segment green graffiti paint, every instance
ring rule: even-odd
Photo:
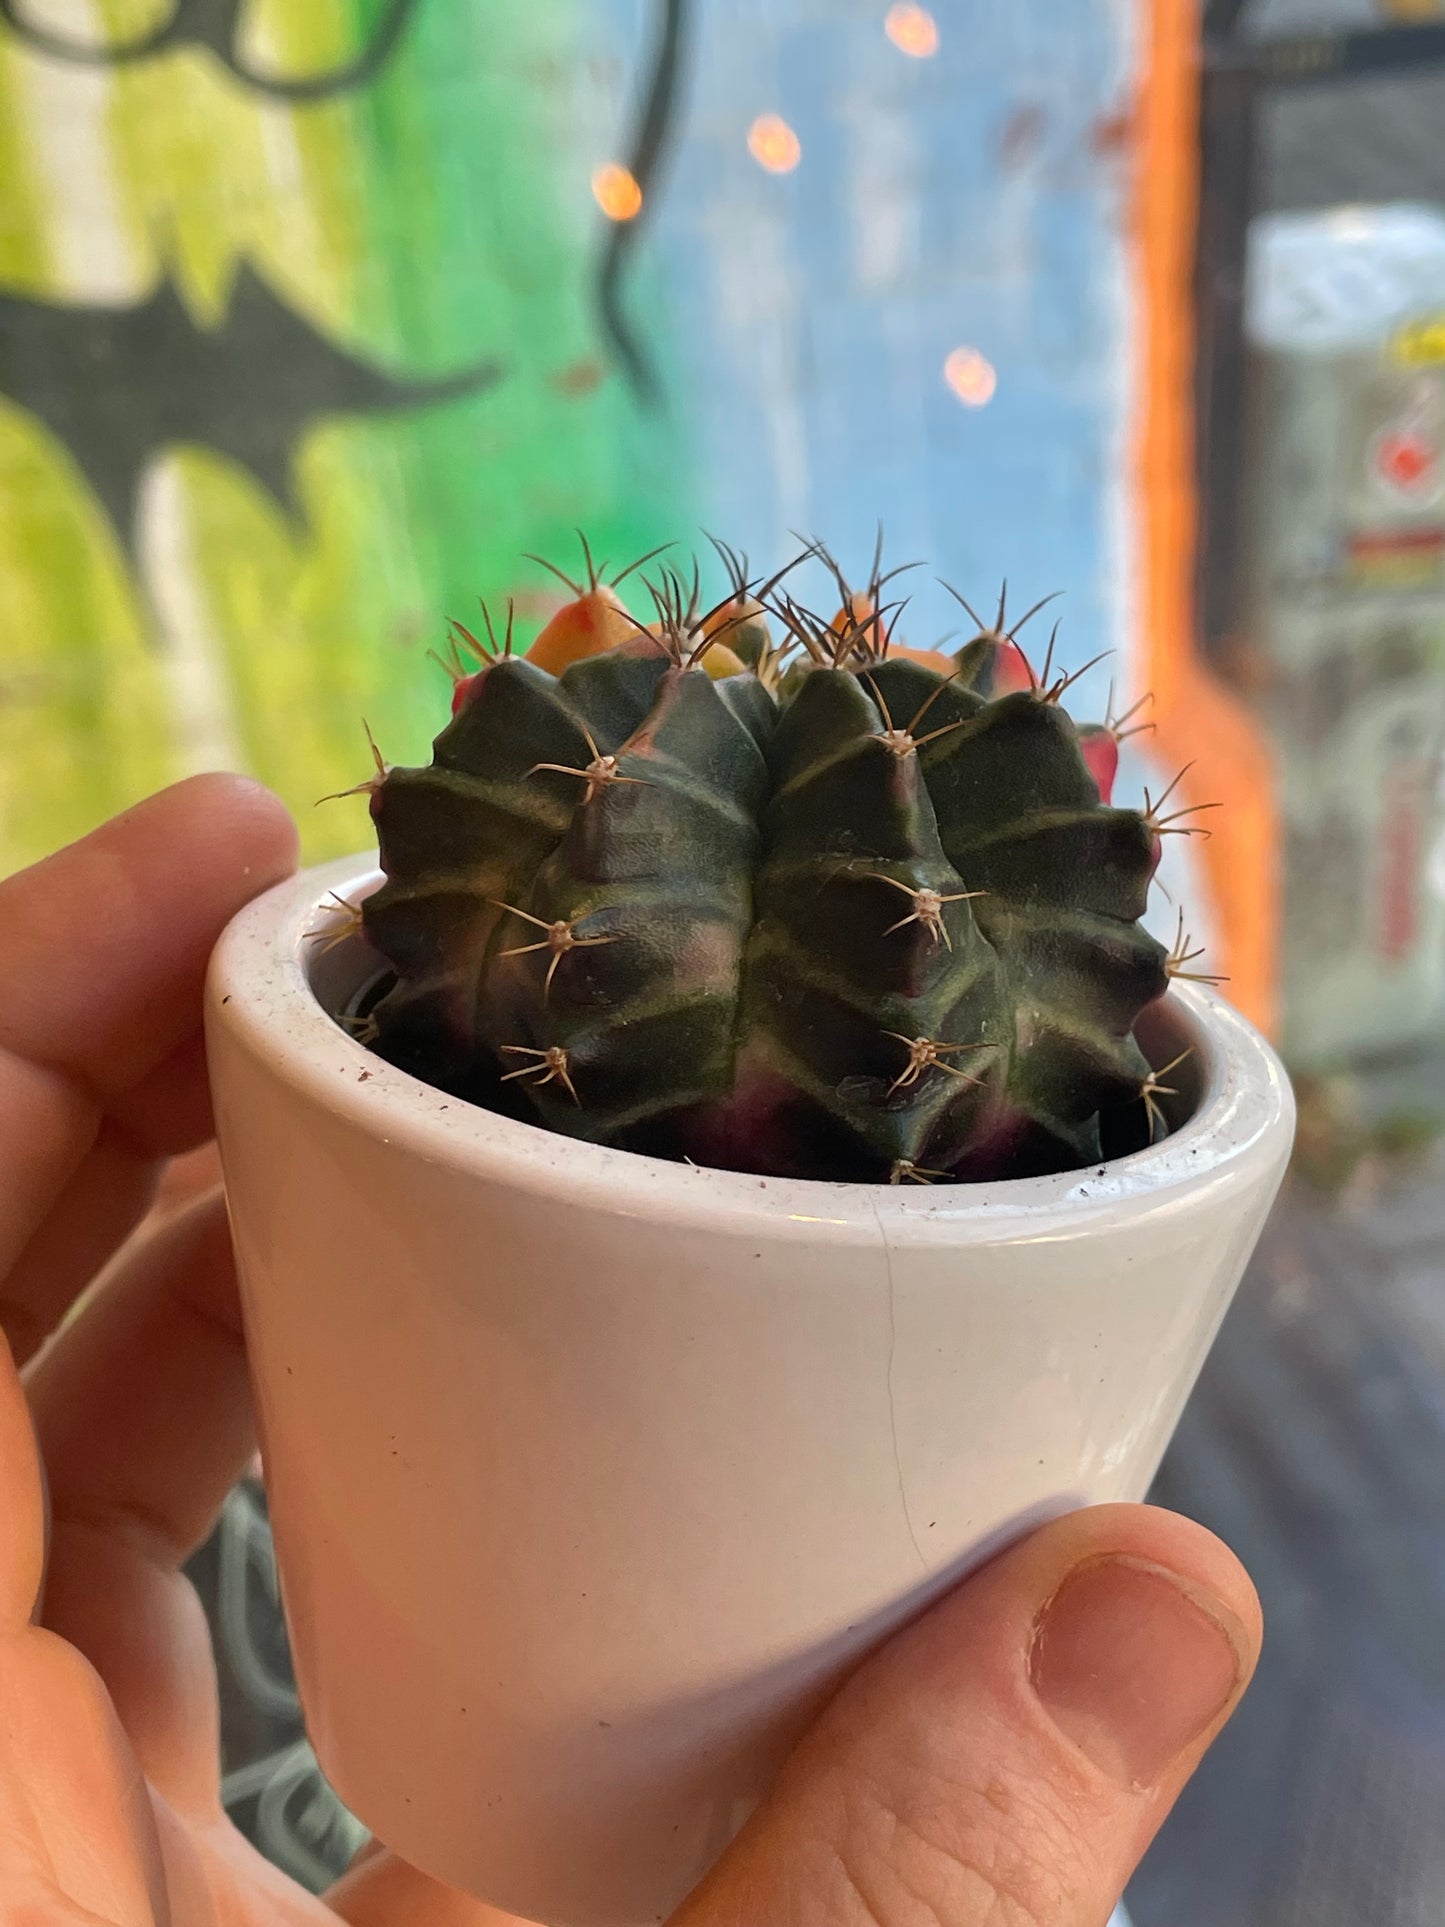
[[[566,556],[579,523],[612,555],[640,551],[686,526],[685,455],[675,421],[641,412],[606,364],[588,294],[599,243],[586,153],[568,120],[571,8],[416,7],[368,85],[314,100],[279,99],[238,76],[316,77],[344,71],[373,43],[391,0],[322,0],[304,9],[265,0],[240,11],[231,43],[198,48],[180,25],[158,53],[118,65],[78,66],[33,52],[0,27],[0,835],[0,869],[15,867],[197,762],[235,761],[274,785],[300,816],[308,856],[321,857],[365,841],[360,804],[311,805],[363,773],[365,716],[392,757],[416,759],[446,714],[446,680],[427,660],[452,612],[470,620],[477,596],[520,595],[518,632],[529,634],[545,613],[546,578],[517,579],[514,558],[528,548]],[[134,319],[168,287],[181,350],[156,362],[211,370],[191,402],[160,390],[167,372],[111,355],[105,328],[85,372],[7,352],[5,295]],[[107,368],[127,371],[115,420],[163,428],[136,463],[132,510],[91,445],[35,382],[107,381]],[[309,385],[280,396],[297,354],[268,369],[248,366],[244,291],[258,289],[295,318]],[[404,389],[495,357],[500,376],[470,394],[415,406],[361,379],[367,369]],[[161,17],[129,0],[94,0],[94,31],[102,47],[130,41]],[[47,150],[36,121],[58,99],[69,116],[68,151]],[[246,410],[291,411],[257,457]]]

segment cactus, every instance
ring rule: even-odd
[[[859,593],[834,569],[842,607],[830,621],[810,613],[783,587],[788,570],[761,586],[722,548],[732,592],[707,613],[675,572],[652,584],[656,620],[638,622],[592,564],[544,635],[544,667],[489,630],[473,674],[455,660],[456,706],[428,767],[381,769],[368,785],[386,882],[361,907],[366,936],[391,967],[386,989],[363,1020],[382,1055],[445,1089],[593,1142],[754,1173],[866,1181],[960,1179],[1071,1168],[1167,1127],[1158,1098],[1171,1090],[1135,1042],[1134,1021],[1195,958],[1183,936],[1171,954],[1139,925],[1164,834],[1183,830],[1182,816],[1110,805],[1121,724],[1080,733],[1061,705],[1073,678],[1032,670],[1001,608],[940,674],[937,655],[896,646],[879,563]]]

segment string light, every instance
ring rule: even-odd
[[[798,165],[801,155],[801,146],[797,135],[789,124],[777,114],[764,114],[754,120],[748,131],[747,145],[754,159],[768,171],[781,174],[790,172]]]
[[[943,371],[947,384],[960,401],[970,407],[982,407],[990,401],[996,391],[997,375],[993,366],[977,348],[960,346],[953,349],[946,358]]]
[[[939,44],[938,27],[933,16],[925,7],[915,4],[895,4],[889,9],[884,25],[887,36],[900,51],[913,58],[922,59],[930,58],[937,52]]]
[[[641,210],[643,199],[641,187],[629,169],[619,163],[609,162],[597,167],[591,178],[592,193],[605,216],[616,222],[632,221]]]

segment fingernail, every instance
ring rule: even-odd
[[[1242,1631],[1226,1608],[1165,1568],[1125,1557],[1107,1557],[1086,1562],[1068,1576],[1040,1614],[1030,1655],[1030,1675],[1036,1694],[1053,1721],[1098,1768],[1123,1785],[1148,1788],[1215,1723],[1237,1692],[1244,1672]]]

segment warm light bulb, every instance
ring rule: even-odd
[[[996,390],[997,376],[993,365],[976,348],[960,346],[950,352],[944,363],[944,376],[948,385],[961,402],[970,407],[982,407],[990,401]]]
[[[801,147],[798,137],[790,125],[777,114],[764,114],[754,120],[749,130],[747,140],[748,147],[755,160],[769,172],[788,173],[797,166],[801,156]]]
[[[629,169],[619,163],[609,162],[598,167],[593,173],[591,183],[593,195],[606,217],[618,223],[633,220],[641,210],[643,199],[641,187]]]
[[[928,59],[938,51],[939,35],[935,19],[925,7],[914,4],[895,4],[889,10],[885,20],[885,32],[896,47],[911,58]]]

